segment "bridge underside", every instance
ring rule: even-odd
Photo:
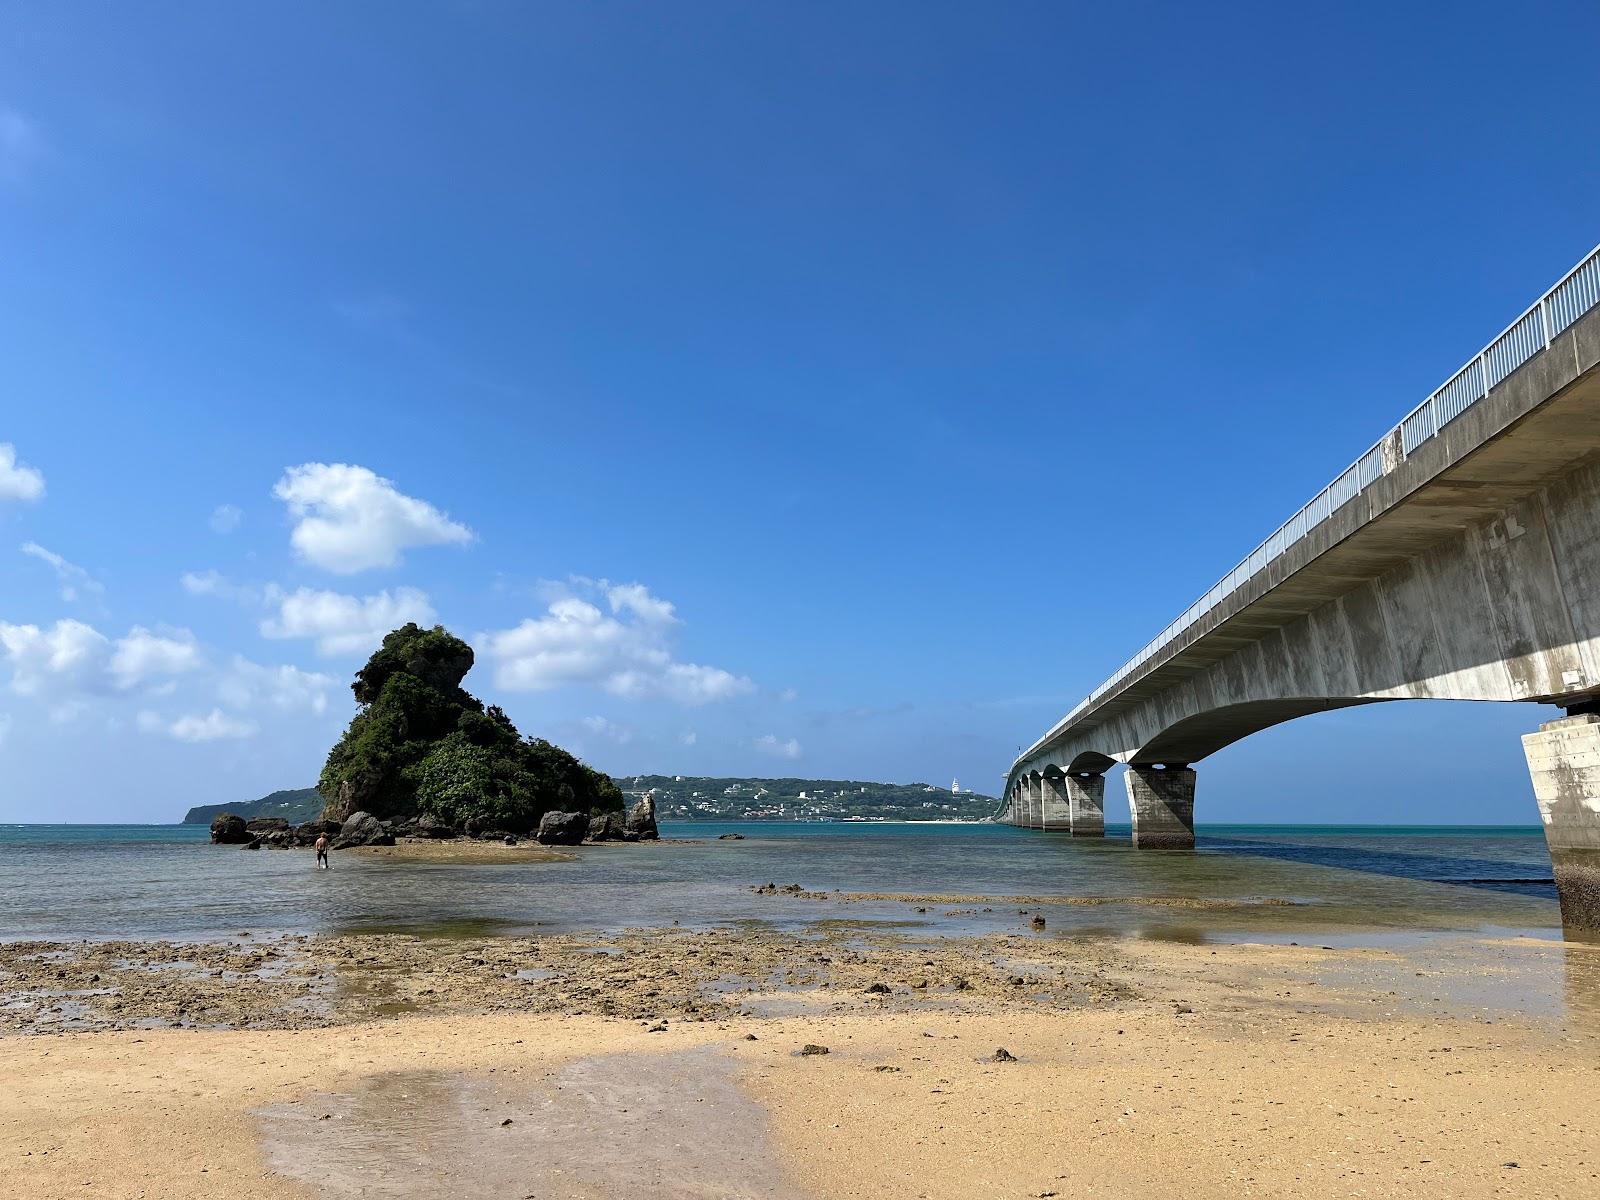
[[[1523,739],[1569,925],[1600,928],[1600,648],[1600,308],[1573,325],[1566,342],[1541,356],[1329,518],[1242,590],[1253,593],[1202,618],[1157,659],[1074,713],[1016,761],[997,817],[1016,824],[1089,836],[1104,835],[1104,805],[1085,802],[1078,826],[1073,794],[1102,799],[1105,771],[1122,762],[1135,840],[1141,847],[1193,847],[1194,763],[1252,733],[1317,712],[1402,699],[1445,699],[1556,704],[1569,713]]]

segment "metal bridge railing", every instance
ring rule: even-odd
[[[1398,431],[1401,455],[1409,455],[1506,379],[1512,372],[1549,346],[1552,340],[1600,302],[1600,246],[1592,252],[1427,399],[1270,536],[1057,724],[1067,724],[1113,689],[1237,589],[1384,474],[1383,447]]]

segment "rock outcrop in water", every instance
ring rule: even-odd
[[[590,817],[623,810],[623,796],[612,780],[543,738],[522,738],[503,710],[485,705],[460,686],[474,662],[472,648],[439,626],[428,631],[412,623],[389,633],[351,685],[360,709],[326,761],[318,786],[326,804],[324,818],[343,823],[359,812],[397,832],[419,831],[425,837],[440,831],[524,836],[538,830],[546,812],[579,813],[586,833]],[[654,836],[653,804],[649,824]]]
[[[637,801],[627,814],[625,828],[628,833],[645,840],[656,839],[659,835],[656,817],[654,797],[646,795]]]
[[[245,819],[235,814],[225,812],[217,815],[212,821],[210,827],[210,838],[213,844],[244,844],[252,841],[252,836],[248,830]]]

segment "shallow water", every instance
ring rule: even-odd
[[[1560,927],[1542,834],[1534,828],[1203,826],[1196,853],[1137,853],[1116,827],[1105,840],[1077,839],[993,825],[665,823],[663,843],[582,847],[572,862],[475,865],[387,861],[355,854],[336,854],[333,871],[315,872],[309,852],[212,847],[202,826],[0,826],[0,939],[145,938],[211,939],[250,934],[382,929],[448,936],[721,924],[755,918],[793,929],[820,920],[911,921],[945,933],[1013,930],[1020,920],[1015,906],[960,903],[911,906],[889,900],[847,904],[751,895],[752,886],[770,881],[826,891],[1049,897],[1165,897],[1239,904],[1228,908],[1191,909],[1115,903],[1047,909],[1051,934],[1165,937],[1182,941],[1372,930],[1506,930],[1559,937]],[[723,832],[741,832],[745,840],[716,841]],[[1292,907],[1261,906],[1263,898],[1291,902]]]

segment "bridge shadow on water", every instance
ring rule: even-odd
[[[1556,891],[1542,837],[1538,838],[1532,853],[1511,853],[1503,857],[1486,857],[1470,852],[1457,840],[1449,853],[1419,846],[1407,850],[1372,844],[1377,838],[1342,837],[1262,838],[1197,831],[1196,850],[1227,855],[1254,856],[1430,882],[1455,885],[1555,900]]]

